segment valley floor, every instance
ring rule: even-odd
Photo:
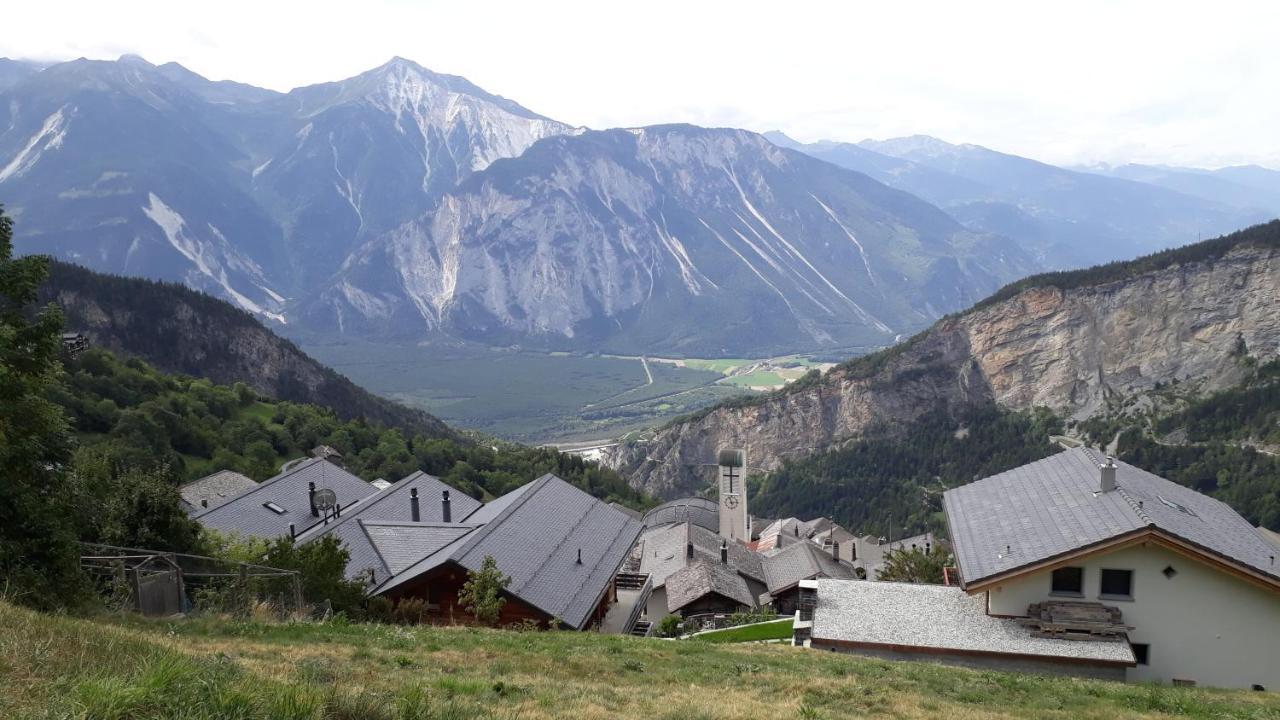
[[[328,624],[276,624],[209,618],[180,621],[145,621],[130,617],[75,618],[43,615],[0,602],[0,717],[11,718],[359,718],[370,720],[409,718],[829,718],[859,716],[977,718],[1280,718],[1280,700],[1274,694],[1133,685],[966,670],[921,663],[896,663],[800,650],[780,645],[725,645],[564,632],[519,632],[453,628]]]
[[[305,351],[367,389],[407,405],[422,409],[457,427],[478,430],[504,438],[529,443],[569,443],[610,439],[645,429],[734,395],[777,388],[797,379],[810,369],[826,369],[832,365],[797,355],[766,359],[694,359],[529,351],[458,344],[388,345],[349,340],[326,342],[315,340],[304,345]],[[851,355],[868,349],[848,350]]]

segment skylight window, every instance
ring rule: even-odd
[[[1168,499],[1162,496],[1158,495],[1158,498],[1160,502],[1169,507],[1183,513],[1193,517],[1198,517],[1198,515],[1191,509],[1183,505]]]
[[[263,503],[263,508],[264,507],[279,515],[285,514],[285,509],[273,502],[268,501],[268,502]]]

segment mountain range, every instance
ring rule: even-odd
[[[922,135],[880,141],[799,143],[776,131],[765,135],[775,143],[863,173],[934,203],[970,228],[1016,239],[1043,269],[1065,269],[1136,257],[1244,227],[1280,216],[1280,199],[1274,195],[1280,184],[1280,172],[1253,167],[1227,168],[1217,171],[1166,169],[1162,174],[1138,171],[1142,166],[1078,169],[1062,168],[971,144],[956,145]]]
[[[8,111],[0,132],[0,200],[18,221],[18,252],[49,254],[107,272],[176,281],[221,297],[289,331],[416,342],[441,337],[556,349],[697,355],[752,355],[888,343],[1035,271],[1127,257],[1243,226],[1268,216],[1264,190],[1213,199],[1155,183],[1059,168],[973,146],[953,146],[925,137],[877,143],[801,145],[776,135],[678,125],[596,131],[559,123],[457,77],[433,72],[401,58],[346,80],[281,93],[227,81],[210,81],[181,66],[126,56],[116,61],[0,62],[0,102]]]

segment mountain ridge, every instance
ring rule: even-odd
[[[992,406],[1015,411],[1043,407],[1076,419],[1086,419],[1109,405],[1176,381],[1211,390],[1227,387],[1244,377],[1241,348],[1258,362],[1273,360],[1280,351],[1280,318],[1273,310],[1280,281],[1280,220],[1220,238],[1125,263],[1033,278],[1015,283],[965,312],[943,318],[927,330],[892,348],[846,362],[824,375],[762,397],[730,401],[668,424],[645,441],[623,443],[605,460],[648,492],[669,497],[701,488],[701,479],[691,470],[723,447],[747,447],[754,465],[767,471],[777,468],[784,457],[808,454],[913,421],[931,411]]]

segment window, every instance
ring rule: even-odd
[[[285,509],[273,502],[268,501],[268,502],[263,503],[263,507],[268,509],[277,514],[283,514],[286,512]]]
[[[1184,514],[1194,517],[1198,517],[1198,515],[1191,509],[1183,505],[1168,499],[1161,495],[1157,495],[1158,500],[1163,504]]]
[[[1101,569],[1100,597],[1132,598],[1132,578],[1133,574],[1131,570]]]
[[[1131,648],[1133,652],[1137,665],[1142,666],[1149,664],[1149,644],[1131,643]]]
[[[1082,567],[1064,567],[1052,571],[1051,593],[1061,595],[1072,595],[1079,596],[1083,595],[1083,580],[1084,572]]]

